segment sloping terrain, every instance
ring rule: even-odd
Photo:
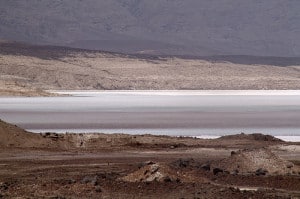
[[[225,148],[229,146],[232,148],[241,148],[246,147],[259,148],[266,145],[273,146],[284,143],[283,141],[274,138],[270,140],[259,139],[255,140],[251,139],[251,134],[248,137],[234,136],[231,139],[224,137],[217,139],[208,140],[204,139],[197,139],[190,137],[173,137],[165,136],[143,135],[112,134],[95,133],[73,134],[74,133],[59,134],[50,132],[41,134],[28,132],[12,124],[10,124],[0,120],[0,147],[5,148],[29,148],[46,149],[69,150],[104,150],[108,149],[113,150],[136,148],[145,149],[150,149],[163,148],[167,149],[200,147],[213,148]],[[266,135],[258,134],[252,134],[258,137],[263,137]]]
[[[154,1],[144,0],[112,0],[108,1],[90,0],[85,1],[79,0],[49,1],[27,0],[6,1],[2,0],[0,4],[0,39],[22,41],[55,45],[71,46],[75,47],[129,53],[144,53],[176,55],[245,55],[268,56],[300,56],[300,12],[300,2],[296,0],[253,0],[247,1],[225,0],[158,0]]]
[[[279,142],[283,142],[283,141],[270,135],[265,135],[257,133],[253,134],[248,134],[240,133],[242,134],[233,135],[229,135],[223,136],[217,139],[222,140],[236,140],[234,139],[244,140],[261,141]]]
[[[276,66],[269,64],[242,64],[226,61],[201,58],[187,58],[144,56],[129,55],[110,53],[98,51],[91,51],[51,46],[34,46],[25,44],[10,42],[0,42],[0,91],[1,95],[8,94],[10,89],[16,95],[27,95],[35,95],[30,91],[35,91],[37,95],[43,95],[42,91],[49,89],[83,89],[106,90],[152,90],[181,89],[185,90],[206,89],[300,89],[300,64],[297,62],[287,62],[288,66]]]
[[[237,152],[232,152],[231,156],[215,164],[215,168],[217,166],[223,170],[231,173],[240,174],[246,174],[255,173],[258,175],[267,175],[265,174],[277,175],[292,174],[293,172],[298,173],[299,169],[295,168],[294,164],[279,157],[266,148],[262,148],[258,149],[250,149],[241,150]]]
[[[151,162],[149,163],[138,170],[120,179],[129,182],[150,182],[155,181],[159,182],[176,181],[176,179],[179,179],[178,171],[177,173],[166,165],[162,165],[157,163],[153,163]]]
[[[1,148],[12,147],[12,148],[17,147],[15,148],[21,147],[19,148],[27,147],[29,148],[37,146],[41,146],[42,141],[42,137],[40,135],[27,132],[24,130],[14,125],[3,122],[5,121],[0,120],[0,146]]]
[[[241,135],[212,140],[178,137],[143,135],[101,134],[59,134],[53,133],[35,134],[27,132],[13,125],[0,121],[0,198],[206,198],[210,199],[217,198],[278,198],[283,199],[300,197],[300,175],[299,171],[286,174],[289,168],[295,168],[300,165],[299,143],[285,143],[268,136],[266,140],[264,135],[251,135],[247,136]],[[273,175],[257,175],[251,169],[261,167],[267,169]],[[212,168],[214,162],[219,162],[228,167],[217,174]],[[240,174],[225,172],[235,167],[240,164]],[[237,149],[241,150],[230,156],[230,152]],[[261,149],[249,150],[244,149],[249,147]],[[271,167],[284,172],[274,172]],[[241,171],[250,171],[250,174],[245,174]],[[297,147],[297,151],[288,147]],[[287,146],[284,150],[280,147]],[[285,161],[289,159],[292,163]],[[277,156],[280,152],[281,156]]]

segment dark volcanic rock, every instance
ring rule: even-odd
[[[213,170],[213,174],[216,175],[220,173],[223,173],[224,172],[223,169],[219,168],[214,168]]]
[[[263,176],[267,174],[269,172],[265,169],[259,168],[260,169],[256,170],[255,174],[258,176]]]
[[[211,167],[210,164],[204,164],[200,166],[202,167],[201,168],[207,171],[210,171]]]
[[[197,162],[192,158],[188,158],[186,159],[179,159],[171,163],[172,166],[178,168],[196,167],[199,168],[199,166],[198,162]]]

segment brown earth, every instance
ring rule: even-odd
[[[35,46],[19,43],[2,41],[0,44],[0,95],[23,95],[27,96],[44,95],[49,95],[44,90],[76,89],[113,90],[172,90],[176,89],[183,90],[192,90],[215,89],[219,90],[230,89],[300,89],[300,67],[298,62],[289,61],[288,57],[284,59],[285,66],[280,66],[276,65],[278,58],[266,58],[266,63],[262,57],[238,57],[238,61],[229,59],[211,58],[191,58],[165,57],[141,55],[128,55],[96,51],[92,51],[50,46]],[[275,60],[272,66],[273,59]]]
[[[255,170],[244,173],[231,173],[220,166],[221,171],[216,172],[215,163],[227,163],[222,165],[236,164],[232,157],[239,156],[238,160],[244,160],[245,164],[250,163],[248,157],[252,156],[252,164],[257,160],[271,159],[273,161],[258,165],[264,169],[269,169],[270,163],[281,168],[282,162],[291,164],[294,170],[300,166],[300,143],[287,143],[269,136],[259,134],[230,136],[212,140],[178,137],[144,135],[102,134],[58,134],[54,133],[36,134],[24,131],[16,126],[0,121],[0,197],[5,198],[300,198],[300,180],[299,169],[289,174],[269,172],[264,175],[257,175]]]
[[[240,150],[236,152],[232,152],[230,157],[224,159],[215,163],[214,167],[230,173],[239,174],[237,173],[248,174],[255,173],[258,175],[275,174],[279,174],[281,175],[297,173],[299,169],[294,164],[279,157],[275,154],[268,148],[261,148],[257,149],[246,149]]]

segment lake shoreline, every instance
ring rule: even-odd
[[[58,195],[73,197],[89,198],[91,195],[100,197],[117,198],[129,197],[133,195],[144,194],[152,198],[158,198],[162,195],[166,198],[177,198],[184,192],[185,197],[193,198],[196,189],[199,196],[206,198],[208,192],[213,194],[213,198],[223,198],[224,192],[228,196],[240,198],[247,196],[253,198],[269,197],[273,198],[283,194],[293,197],[299,197],[300,153],[300,143],[283,142],[272,136],[260,134],[241,134],[226,136],[215,139],[200,139],[188,137],[178,137],[146,135],[104,134],[71,134],[44,133],[40,134],[27,132],[17,126],[0,121],[0,182],[2,195],[9,198],[18,196],[39,198],[41,194],[49,196]],[[263,165],[267,170],[260,169]],[[232,163],[237,158],[239,160]]]
[[[154,95],[200,95],[204,95],[202,96],[209,95],[245,95],[243,96],[252,95],[262,96],[269,95],[300,95],[300,90],[46,90],[46,92],[47,92],[60,95],[75,96],[92,96],[96,94],[105,93],[123,94],[127,94]]]
[[[102,132],[106,133],[155,134],[178,136],[219,136],[240,133],[263,133],[275,136],[298,136],[300,131],[300,91],[229,91],[217,91],[99,91],[72,91],[56,91],[68,97],[0,97],[0,117],[8,122],[16,124],[23,128],[38,132],[48,131],[53,132]]]

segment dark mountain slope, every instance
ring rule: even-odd
[[[262,56],[300,56],[300,0],[251,0],[247,1],[225,0],[152,0],[112,0],[108,1],[100,0],[70,0],[56,1],[22,0],[10,1],[0,0],[0,38],[5,39],[47,44],[64,45],[83,48],[133,53],[188,55],[199,55],[204,56],[211,55],[238,54]]]

